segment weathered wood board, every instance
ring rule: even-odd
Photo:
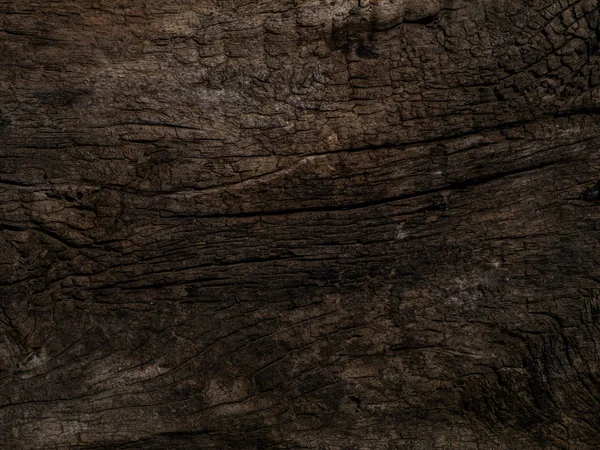
[[[600,449],[600,203],[583,194],[600,179],[600,16],[598,0],[228,0],[0,0],[0,447],[10,449],[317,449],[329,450],[454,449]]]

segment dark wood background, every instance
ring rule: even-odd
[[[597,0],[67,0],[0,0],[0,447],[8,449],[256,449],[384,450],[399,449],[599,449],[600,445],[600,202],[584,201],[583,194],[600,179],[600,91],[599,4]]]

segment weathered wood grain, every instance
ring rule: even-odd
[[[0,0],[0,447],[12,449],[487,449],[593,449],[600,448],[600,202],[586,192],[600,180],[600,8],[597,0],[257,0],[62,0]]]

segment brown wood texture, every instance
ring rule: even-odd
[[[600,91],[599,4],[597,0],[0,0],[0,448],[13,449],[307,449],[334,450],[451,449],[599,449],[600,443],[600,203],[592,189],[600,177]]]

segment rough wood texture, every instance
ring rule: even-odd
[[[599,7],[598,0],[61,0],[0,0],[0,440],[6,449],[486,449],[600,449],[600,202],[591,190],[600,176],[600,90]]]

